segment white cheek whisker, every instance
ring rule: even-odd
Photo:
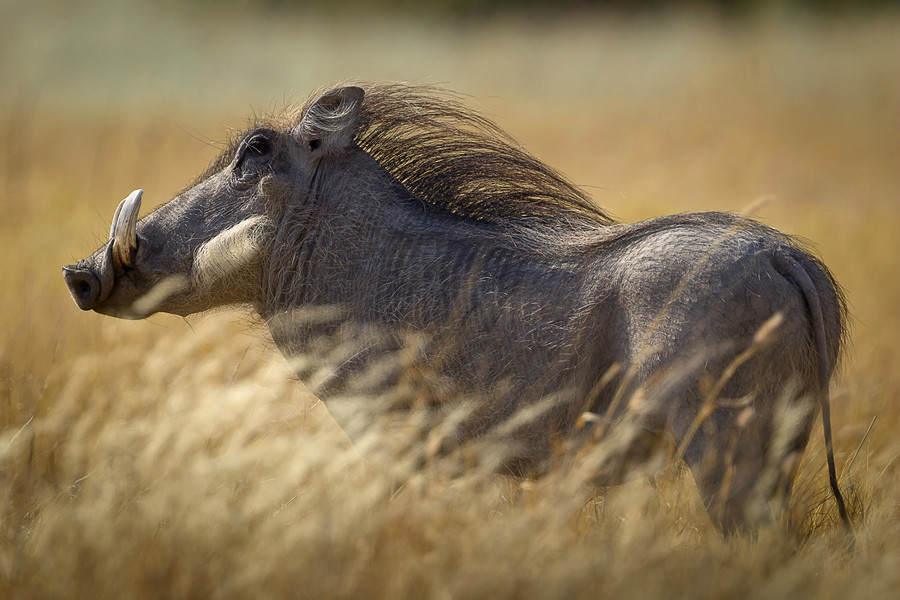
[[[201,289],[205,289],[233,281],[244,279],[241,275],[258,263],[261,257],[265,235],[269,222],[267,218],[262,216],[255,216],[244,220],[217,235],[200,247],[195,256],[192,274],[194,285]]]

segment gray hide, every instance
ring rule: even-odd
[[[186,315],[228,304],[248,304],[267,322],[276,344],[352,435],[381,410],[423,406],[451,423],[436,421],[439,453],[492,434],[507,440],[509,450],[502,467],[517,473],[539,473],[556,440],[632,427],[619,448],[620,466],[667,443],[689,464],[713,519],[726,530],[762,523],[772,499],[786,500],[799,456],[809,437],[817,406],[823,409],[832,481],[843,514],[831,457],[827,389],[844,337],[845,307],[839,288],[824,265],[789,237],[753,221],[725,213],[675,215],[635,224],[618,224],[557,173],[528,154],[495,125],[467,109],[444,91],[392,84],[338,87],[313,96],[298,112],[264,122],[241,135],[193,186],[138,221],[139,192],[123,203],[114,220],[110,241],[87,259],[63,268],[66,281],[79,308],[123,318],[143,318],[157,311]],[[384,405],[384,390],[413,382],[422,387],[413,400]],[[340,402],[363,391],[373,398],[371,405]],[[622,468],[606,468],[597,480],[617,479]]]

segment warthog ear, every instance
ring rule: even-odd
[[[358,112],[364,98],[364,89],[353,86],[335,88],[323,94],[311,104],[300,122],[294,129],[295,134],[308,144],[312,151],[349,144],[355,132]]]

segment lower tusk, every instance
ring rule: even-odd
[[[113,240],[115,236],[117,225],[123,206],[128,198],[121,200],[118,205],[111,223],[111,226],[109,235],[109,239]]]

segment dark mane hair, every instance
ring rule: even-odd
[[[414,195],[425,202],[463,217],[499,224],[553,225],[561,222],[590,227],[614,224],[616,220],[595,205],[590,198],[562,175],[530,154],[514,139],[496,124],[462,104],[458,95],[432,86],[417,86],[394,83],[354,83],[366,91],[359,112],[354,140],[360,148],[375,160]],[[321,91],[312,96],[291,119],[296,125]]]

